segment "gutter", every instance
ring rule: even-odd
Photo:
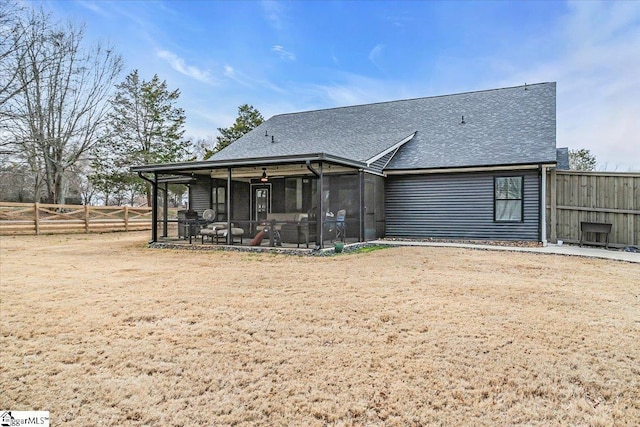
[[[155,183],[154,181],[150,179],[145,176],[144,177],[144,172],[139,172],[137,173],[140,178],[148,182],[152,185],[156,184]]]
[[[401,169],[385,170],[384,172],[387,176],[394,175],[411,175],[424,174],[447,173],[470,172],[510,171],[515,170],[537,170],[541,167],[555,167],[556,163],[554,162],[547,163],[525,164],[502,165],[488,166],[474,166],[462,167],[440,168],[416,169]]]

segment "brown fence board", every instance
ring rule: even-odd
[[[547,187],[547,206],[549,223],[547,229],[550,241],[562,240],[568,242],[577,242],[580,238],[580,221],[612,223],[612,229],[609,239],[613,247],[636,246],[640,244],[640,173],[630,173],[565,171],[553,171],[548,174]],[[605,239],[600,234],[597,239],[599,243]],[[596,239],[596,235],[589,234],[588,239]]]
[[[114,231],[131,231],[150,230],[152,226],[152,208],[118,206],[55,205],[55,204],[0,202],[0,234],[4,235],[23,234],[83,233]]]

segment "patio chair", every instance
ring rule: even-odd
[[[232,244],[234,243],[235,237],[240,237],[240,243],[243,244],[243,237],[245,232],[244,228],[236,227],[234,223],[231,223],[231,228],[229,229],[226,228],[222,229],[218,229],[216,232],[216,243],[220,243],[221,239],[223,243],[227,243],[227,237],[230,230],[232,236],[231,243]]]
[[[202,239],[202,243],[204,244],[205,237],[210,237],[212,244],[214,239],[218,240],[218,232],[224,229],[226,229],[227,225],[225,222],[214,222],[210,223],[205,227],[200,230],[200,234]]]
[[[200,230],[200,234],[202,238],[202,243],[204,244],[205,237],[210,237],[213,244],[214,238],[216,244],[222,243],[226,243],[229,230],[227,228],[227,222],[215,222],[208,224],[204,229]],[[243,228],[238,227],[233,223],[231,223],[232,244],[236,237],[240,237],[240,243],[243,244],[243,238],[245,231]]]

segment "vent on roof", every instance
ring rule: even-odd
[[[462,123],[462,125],[466,123],[463,115],[460,123],[461,125]]]

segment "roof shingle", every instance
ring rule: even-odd
[[[363,162],[373,158],[416,132],[415,136],[400,148],[387,165],[385,170],[422,169],[540,163],[556,162],[556,83],[541,83],[530,85],[458,94],[413,99],[278,115],[271,118],[212,157],[211,160],[221,160],[323,153]]]

